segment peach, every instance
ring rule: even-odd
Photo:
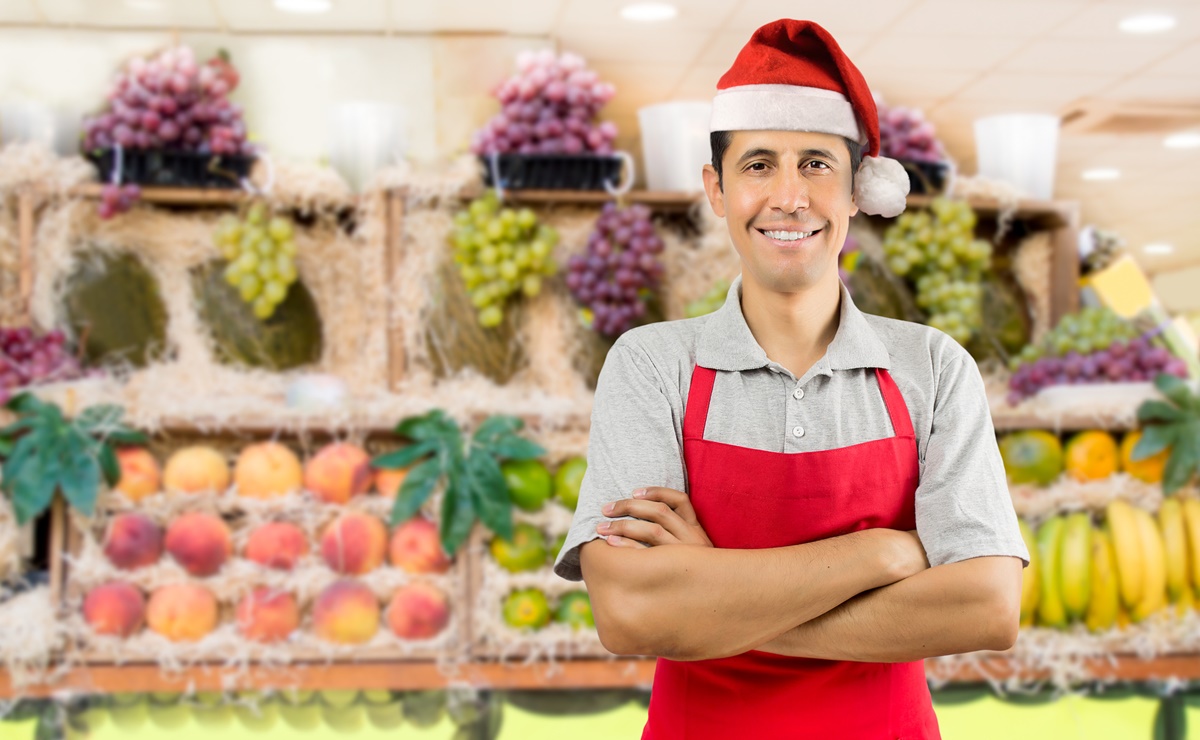
[[[418,515],[400,525],[392,534],[389,545],[389,557],[391,564],[411,573],[444,573],[450,568],[450,560],[443,549],[437,527],[432,521]]]
[[[307,538],[301,529],[293,524],[285,522],[269,522],[258,527],[250,533],[244,552],[245,558],[269,568],[284,570],[292,570],[310,547]]]
[[[84,618],[97,634],[126,637],[138,631],[143,625],[146,607],[143,595],[137,588],[126,582],[114,581],[93,588],[86,595],[83,606]]]
[[[163,483],[166,490],[188,493],[197,493],[210,491],[222,493],[229,487],[230,479],[229,466],[223,454],[209,446],[198,445],[179,449],[168,458],[163,475]]]
[[[321,553],[328,566],[340,574],[354,575],[366,573],[377,568],[383,563],[387,546],[387,528],[380,519],[372,515],[355,512],[348,512],[340,516],[326,527],[321,537]]]
[[[230,530],[223,520],[215,515],[198,512],[183,515],[172,521],[168,527],[165,539],[165,550],[190,574],[197,577],[211,576],[220,569],[232,553],[232,540]]]
[[[120,471],[120,477],[114,489],[121,492],[132,501],[136,501],[159,492],[161,487],[161,472],[159,464],[152,454],[144,448],[128,447],[116,450],[116,456]]]
[[[257,587],[245,596],[239,604],[236,614],[239,632],[247,638],[259,642],[276,642],[284,640],[299,627],[300,614],[296,599],[291,593],[268,587]]]
[[[202,586],[191,583],[177,583],[160,587],[151,594],[146,610],[146,621],[150,629],[173,641],[197,641],[214,630],[218,619],[218,604],[211,592]]]
[[[272,498],[285,495],[300,488],[303,481],[302,467],[299,459],[291,449],[278,442],[269,441],[251,445],[243,449],[236,462],[234,478],[238,493],[243,496],[261,499]]]
[[[163,551],[163,532],[159,525],[145,515],[137,513],[125,513],[116,515],[110,522],[105,540],[104,552],[112,564],[119,569],[130,570],[153,564],[159,560]]]
[[[449,621],[450,614],[446,596],[437,588],[427,583],[415,582],[398,589],[393,596],[388,607],[387,617],[388,625],[399,638],[415,640],[432,638],[444,630]]]
[[[327,445],[308,461],[304,470],[304,486],[319,500],[334,503],[347,503],[353,496],[369,492],[372,482],[372,471],[369,457],[363,449],[350,443],[340,442]]]
[[[373,592],[363,584],[350,580],[339,580],[326,587],[313,603],[312,614],[314,633],[320,638],[330,642],[344,644],[359,644],[369,641],[379,629],[380,615],[379,604]]]
[[[374,482],[375,490],[381,495],[388,498],[395,498],[408,475],[410,468],[403,468],[399,469],[376,469],[374,476]]]

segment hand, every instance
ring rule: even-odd
[[[930,568],[926,553],[915,530],[904,531],[887,529],[874,530],[886,537],[883,553],[887,570],[896,580],[902,580]]]
[[[597,532],[604,536],[610,545],[621,547],[649,547],[665,545],[692,545],[713,547],[711,541],[699,523],[689,497],[686,493],[672,489],[660,487],[648,487],[634,492],[632,499],[625,499],[606,505],[603,510],[604,515],[611,517],[630,516],[634,519],[601,522],[597,527]]]

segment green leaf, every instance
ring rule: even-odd
[[[1173,446],[1172,451],[1164,470],[1163,481],[1163,488],[1164,494],[1169,495],[1188,483],[1196,472],[1197,466],[1200,461],[1197,456],[1196,445],[1193,441],[1193,444],[1180,443]]]
[[[90,433],[103,434],[120,426],[120,421],[125,411],[119,406],[112,404],[103,404],[89,407],[83,410],[76,418],[76,424]]]
[[[12,398],[5,404],[8,408],[22,415],[35,414],[43,410],[48,406],[52,405],[42,401],[33,394],[28,392],[23,392]]]
[[[2,473],[2,480],[0,486],[6,493],[13,494],[16,483],[20,478],[24,467],[36,456],[38,448],[31,436],[26,436],[19,439],[15,445],[12,453],[5,461],[0,469]]]
[[[116,486],[120,479],[121,474],[119,462],[111,445],[105,444],[97,444],[96,456],[107,486],[111,488]]]
[[[412,469],[406,477],[396,497],[391,517],[391,524],[398,524],[407,520],[417,513],[428,498],[442,475],[442,471],[436,458],[424,462]]]
[[[508,435],[498,439],[487,447],[490,452],[497,457],[508,460],[526,460],[539,458],[546,454],[546,450],[539,445],[529,440],[513,435]]]
[[[497,438],[515,433],[523,428],[524,423],[520,418],[507,415],[492,415],[480,424],[473,436],[473,440],[480,445],[487,445]]]
[[[1142,431],[1142,435],[1132,451],[1131,458],[1135,461],[1140,461],[1153,456],[1170,447],[1174,444],[1176,436],[1176,426],[1168,424],[1146,425]]]
[[[499,465],[493,457],[483,449],[475,448],[467,458],[465,479],[473,506],[483,524],[505,540],[511,540],[513,530],[511,497]]]
[[[21,474],[12,484],[12,503],[19,524],[24,524],[38,516],[48,508],[52,500],[56,487],[45,460],[38,456],[33,456],[22,468]]]
[[[78,430],[75,435],[68,437],[57,451],[58,463],[57,476],[58,486],[69,503],[88,517],[93,514],[100,485],[101,473],[98,461],[88,448],[89,440]]]
[[[1172,423],[1185,419],[1186,415],[1183,411],[1168,403],[1160,400],[1147,400],[1138,407],[1137,416],[1139,423],[1144,424],[1155,422],[1165,422]]]
[[[6,458],[11,455],[15,445],[13,440],[5,438],[0,438],[0,458]]]
[[[38,424],[38,419],[28,416],[19,419],[0,430],[0,437],[10,437],[20,432],[26,431],[34,427]]]
[[[1187,383],[1176,376],[1161,372],[1154,380],[1154,386],[1181,409],[1196,409],[1196,401]]]
[[[437,450],[437,443],[427,441],[410,445],[404,448],[380,455],[372,459],[371,464],[374,468],[385,469],[402,469],[410,466],[426,455]]]
[[[110,430],[104,437],[102,441],[108,444],[116,446],[136,446],[145,445],[148,441],[148,436],[142,432],[122,427],[121,429],[115,430]]]
[[[476,519],[476,514],[471,501],[469,490],[465,488],[465,479],[456,475],[451,477],[443,499],[442,516],[440,530],[443,547],[448,554],[456,553],[469,534]]]
[[[422,416],[410,417],[400,422],[396,429],[396,433],[416,441],[443,441],[452,434],[458,435],[458,425],[440,409],[435,409]]]

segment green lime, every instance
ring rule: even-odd
[[[576,509],[581,485],[587,466],[587,460],[582,457],[576,457],[567,460],[559,466],[554,477],[554,494],[564,506],[573,511]]]
[[[502,567],[511,572],[531,571],[544,566],[547,556],[545,537],[540,529],[528,523],[515,524],[512,541],[507,541],[498,536],[492,539],[490,548],[492,556]]]
[[[552,481],[548,471],[542,463],[536,460],[514,460],[503,463],[501,467],[513,504],[522,509],[531,512],[538,511],[550,496],[552,491]]]
[[[541,629],[549,623],[551,618],[551,610],[545,594],[536,588],[529,588],[512,592],[505,600],[503,606],[503,619],[508,626],[518,629],[530,631]]]
[[[595,624],[588,594],[584,590],[568,592],[560,598],[555,615],[555,621],[568,625],[575,629],[582,627],[594,628]]]

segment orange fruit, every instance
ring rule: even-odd
[[[1133,449],[1141,438],[1142,432],[1138,430],[1127,433],[1122,441],[1120,448],[1120,463],[1123,470],[1136,479],[1149,483],[1158,483],[1162,481],[1164,469],[1169,457],[1170,447],[1148,458],[1136,461],[1132,459]]]
[[[1068,474],[1076,480],[1082,482],[1098,480],[1109,477],[1118,471],[1119,455],[1117,442],[1111,434],[1100,430],[1090,430],[1078,433],[1069,440],[1065,448],[1065,466]]]
[[[1015,484],[1033,483],[1039,485],[1046,485],[1054,481],[1063,471],[1063,449],[1057,436],[1045,430],[1028,430],[1007,434],[999,441],[999,448],[1009,480]]]

